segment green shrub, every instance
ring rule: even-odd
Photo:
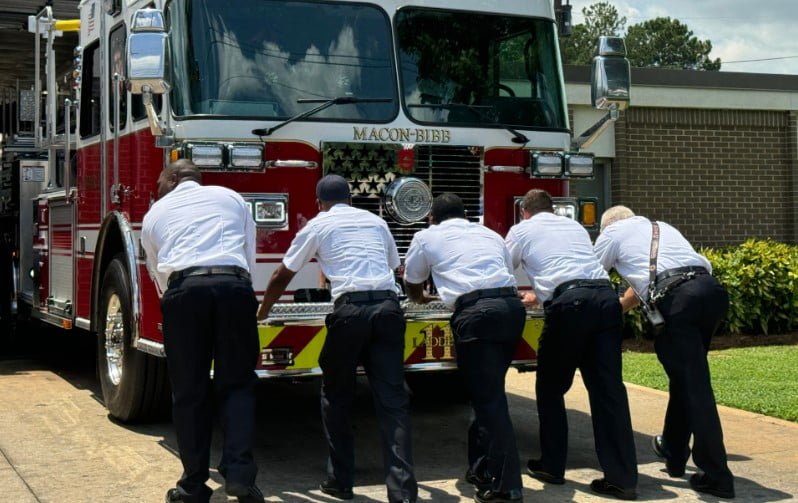
[[[712,263],[713,274],[728,291],[730,299],[730,309],[719,332],[736,334],[741,333],[757,334],[782,333],[798,328],[798,246],[784,244],[769,240],[750,239],[738,246],[716,249],[705,248],[698,251]],[[625,315],[625,330],[637,337],[643,336],[643,324],[639,310],[635,309]],[[614,272],[611,279],[619,285],[620,279]]]
[[[757,240],[751,239],[738,246],[719,250],[703,249],[699,251],[708,258],[713,267],[713,275],[726,287],[730,297],[730,308],[726,320],[725,331],[732,333],[781,333],[789,331],[798,326],[798,247],[769,240]]]

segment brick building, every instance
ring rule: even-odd
[[[576,185],[575,192],[600,193],[600,206],[623,204],[644,215],[673,223],[696,245],[719,246],[739,243],[749,237],[769,238],[790,243],[798,243],[798,76],[646,69],[632,69],[632,105],[603,137],[585,151],[595,152],[599,167],[595,180]],[[603,114],[589,107],[589,67],[566,66],[565,77],[573,129],[579,134]]]

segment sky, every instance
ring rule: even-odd
[[[711,40],[713,47],[710,57],[722,59],[722,71],[786,74],[798,75],[798,0],[606,0],[616,7],[620,15],[627,18],[627,27],[657,17],[671,17],[687,25],[700,40]],[[573,10],[573,24],[583,23],[582,9],[600,0],[570,0]]]

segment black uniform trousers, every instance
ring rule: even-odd
[[[213,419],[210,372],[213,360],[213,383],[221,411],[221,424],[224,436],[222,458],[218,469],[227,481],[249,486],[254,485],[257,470],[252,453],[255,427],[255,404],[254,387],[257,377],[254,371],[259,352],[256,314],[257,300],[249,280],[230,275],[189,276],[171,283],[161,301],[165,350],[172,389],[173,415],[180,456],[184,471],[178,485],[184,501],[208,502],[212,491],[205,483],[209,476],[209,462]]]
[[[521,338],[526,316],[525,308],[517,296],[488,297],[457,305],[450,322],[454,335],[457,364],[472,402],[474,414],[469,431],[468,462],[472,472],[492,480],[492,490],[503,492],[522,489],[519,457],[505,390],[505,377]]]
[[[729,298],[725,289],[710,274],[701,274],[677,286],[658,302],[658,306],[665,320],[664,332],[655,338],[655,351],[669,378],[669,398],[663,432],[664,445],[675,463],[686,463],[690,453],[689,442],[692,433],[693,439],[693,459],[697,467],[718,483],[731,486],[733,478],[728,466],[721,425],[711,384],[707,355],[711,338],[728,310]]]
[[[351,303],[339,298],[333,312],[326,317],[327,334],[319,359],[320,366],[323,372],[321,396],[321,411],[323,426],[329,449],[328,477],[345,489],[352,488],[354,480],[354,442],[350,415],[355,392],[357,367],[361,363],[367,375],[372,393],[381,436],[385,479],[389,502],[416,501],[418,491],[413,466],[409,412],[409,400],[404,384],[404,347],[405,325],[404,314],[395,296],[387,299]]]
[[[626,489],[636,488],[638,474],[635,448],[627,395],[622,379],[621,343],[622,308],[614,290],[608,286],[571,288],[545,304],[545,319],[539,347],[536,392],[543,466],[553,475],[560,477],[564,476],[568,446],[568,428],[564,396],[571,387],[576,369],[580,370],[589,398],[597,456],[607,482]]]

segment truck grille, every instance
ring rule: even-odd
[[[402,146],[365,144],[327,144],[324,149],[325,171],[340,174],[352,182],[353,206],[367,210],[385,219],[395,239],[401,256],[405,255],[414,234],[428,226],[427,221],[404,225],[397,222],[386,212],[383,203],[383,193],[393,180],[404,175],[397,166],[396,153]],[[468,220],[478,222],[481,215],[481,161],[483,151],[482,147],[427,145],[419,145],[415,147],[415,169],[407,175],[419,178],[429,186],[434,196],[447,192],[453,192],[463,199]]]

